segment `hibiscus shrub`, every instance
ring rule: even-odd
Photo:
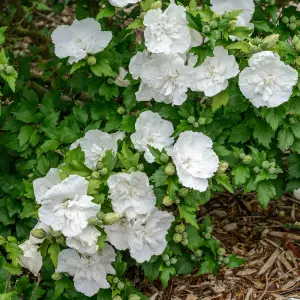
[[[0,174],[0,289],[0,299],[73,299],[130,300],[147,299],[128,279],[143,272],[148,281],[159,278],[165,288],[170,279],[178,274],[216,274],[222,266],[233,268],[245,262],[233,254],[227,254],[214,237],[212,220],[209,216],[199,221],[197,213],[217,192],[255,193],[262,207],[267,208],[269,201],[278,199],[286,192],[295,192],[295,197],[300,198],[300,86],[298,78],[300,62],[300,14],[294,6],[282,7],[273,0],[245,1],[224,0],[163,2],[151,0],[130,0],[80,1],[65,1],[65,5],[75,4],[76,18],[72,24],[37,31],[35,19],[47,15],[49,10],[58,15],[65,7],[59,1],[23,1],[8,1],[0,4],[0,78],[1,97]],[[24,36],[31,37],[30,46],[24,49],[20,43]]]

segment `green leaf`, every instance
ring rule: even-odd
[[[259,120],[256,120],[255,123],[253,135],[257,140],[257,141],[265,147],[270,149],[269,144],[271,143],[272,139],[274,136],[274,132],[271,127],[271,126],[264,122]]]
[[[194,207],[184,205],[180,204],[179,206],[178,204],[179,214],[180,212],[180,217],[184,219],[185,221],[193,226],[198,229],[199,229],[199,227],[197,223],[196,214],[196,208]]]
[[[273,108],[262,108],[261,110],[261,114],[265,119],[268,124],[269,122],[269,124],[274,131],[275,131],[282,122],[284,118],[285,114],[285,110],[284,107],[280,106],[279,107]]]
[[[174,176],[169,176],[168,179],[168,194],[170,198],[174,200],[175,196],[175,194],[178,190],[179,189],[178,186],[178,179]]]
[[[106,3],[104,8],[101,8],[99,12],[96,17],[96,19],[97,21],[106,17],[110,17],[114,15],[115,13],[115,8],[111,5],[108,3]]]
[[[139,163],[140,154],[138,152],[134,154],[133,153],[129,148],[125,142],[124,142],[122,146],[122,149],[120,153],[118,153],[118,157],[124,168],[128,170],[133,167],[137,167]]]
[[[194,268],[194,262],[190,260],[190,255],[186,254],[182,255],[184,256],[178,258],[177,262],[175,265],[176,273],[179,274],[188,274],[192,273],[192,272]]]
[[[2,26],[4,27],[0,27],[0,45],[4,43],[5,41],[5,35],[4,34],[8,27],[6,26]]]
[[[278,138],[278,146],[281,151],[285,151],[289,149],[289,148],[294,142],[294,136],[292,130],[289,128],[283,128],[279,131],[278,135],[277,140]]]
[[[49,254],[51,259],[53,263],[55,268],[57,267],[58,259],[58,255],[60,251],[60,247],[58,243],[57,242],[53,242],[49,247],[48,250],[48,254]]]
[[[300,122],[296,122],[295,124],[291,125],[291,128],[293,132],[295,137],[299,139],[300,139]]]
[[[14,295],[16,294],[16,291],[11,292],[2,294],[0,294],[0,300],[12,300]]]
[[[234,193],[234,191],[229,178],[226,174],[219,174],[217,173],[215,177],[216,180],[218,184],[221,184],[224,188],[228,190],[229,192]]]
[[[109,151],[106,151],[105,155],[102,160],[101,162],[103,163],[103,167],[107,168],[109,174],[112,171],[116,165],[117,161],[117,157],[115,153],[114,154],[112,150],[107,150]]]
[[[34,131],[34,128],[31,126],[27,125],[20,127],[20,131],[18,137],[20,147],[21,147],[26,144],[29,140]]]
[[[296,178],[300,178],[300,155],[292,154],[291,154],[287,157],[288,165],[288,172],[292,177]]]
[[[135,19],[130,25],[126,27],[126,30],[137,29],[137,28],[141,28],[145,25],[143,25],[143,20],[141,19]]]
[[[104,82],[101,86],[98,91],[101,96],[104,96],[106,101],[110,101],[112,97],[118,97],[119,93],[118,88],[116,85],[109,85],[108,83]]]
[[[107,76],[114,77],[115,75],[115,74],[112,70],[107,61],[103,60],[99,60],[97,63],[97,64],[90,66],[91,71],[97,76],[101,77],[103,76]]]
[[[131,115],[126,115],[122,117],[121,127],[120,129],[127,132],[131,133],[135,132],[135,126],[136,118]]]
[[[73,112],[75,119],[79,122],[83,124],[86,124],[88,120],[88,113],[86,107],[82,106],[74,106],[73,108]]]
[[[168,178],[168,176],[162,168],[157,169],[159,170],[154,171],[156,172],[149,178],[154,182],[155,187],[157,187],[165,185]]]
[[[164,288],[166,288],[170,279],[171,279],[172,275],[176,275],[176,271],[174,267],[166,267],[162,265],[162,271],[160,275],[160,279]]]
[[[187,226],[186,227],[186,231],[188,234],[188,248],[192,250],[198,249],[206,244],[205,240],[200,236],[200,231],[195,228],[194,226],[189,225]]]
[[[237,268],[239,267],[246,262],[248,261],[237,257],[236,255],[232,254],[228,256],[229,260],[229,263],[226,265],[230,268]]]
[[[61,280],[55,281],[55,290],[54,294],[53,299],[57,299],[65,290],[68,290],[72,288],[73,287],[73,283],[71,279],[67,277],[64,276]]]
[[[260,204],[264,209],[266,209],[271,199],[275,197],[276,195],[276,190],[272,183],[269,181],[262,181],[258,183],[257,188],[257,197]]]
[[[39,156],[38,162],[36,168],[36,169],[39,173],[40,176],[45,176],[49,170],[50,169],[50,165],[49,161],[45,156],[41,156],[40,158]]]
[[[232,175],[234,176],[234,182],[236,186],[238,186],[246,183],[247,179],[250,178],[250,171],[249,167],[248,167],[244,165],[238,165],[234,167],[232,171]]]
[[[161,261],[162,260],[158,259],[153,262],[147,262],[142,264],[142,268],[147,279],[151,281],[151,282],[158,277],[159,273],[160,263],[161,265]]]
[[[226,106],[228,104],[229,98],[229,90],[227,89],[222,91],[221,92],[213,97],[212,102],[212,109],[214,113],[215,111],[223,106]]]
[[[37,148],[37,153],[39,157],[42,153],[46,153],[50,151],[55,151],[58,147],[60,144],[60,142],[56,140],[46,140],[39,148],[38,150]]]
[[[244,41],[238,41],[240,42],[233,43],[227,46],[226,49],[231,50],[240,50],[245,53],[249,53],[250,51],[250,44],[248,42]]]
[[[40,135],[36,129],[31,136],[29,140],[30,145],[33,147],[34,147],[39,143],[40,139]]]
[[[214,259],[210,256],[206,256],[205,259],[205,261],[200,264],[199,271],[198,270],[197,275],[208,274],[212,273],[212,272],[216,266],[216,263]]]
[[[126,109],[129,111],[135,106],[137,101],[136,102],[135,90],[133,86],[128,86],[130,87],[126,87],[123,93],[123,103]]]
[[[72,74],[77,70],[86,65],[86,61],[84,60],[82,60],[76,63],[73,63],[70,71],[70,74]]]
[[[234,126],[231,132],[229,140],[230,143],[244,143],[250,139],[251,131],[251,129],[247,126],[243,124],[239,124],[239,125]]]

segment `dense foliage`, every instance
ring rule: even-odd
[[[237,7],[229,0],[160,2],[152,0],[68,1],[7,1],[0,4],[0,93],[1,99],[0,132],[0,300],[19,299],[127,299],[132,300],[147,299],[129,279],[133,270],[141,270],[149,282],[159,278],[165,288],[170,279],[178,274],[216,274],[223,265],[234,269],[245,261],[232,254],[227,254],[213,234],[213,225],[209,216],[199,221],[196,212],[218,192],[255,193],[262,208],[289,191],[300,197],[300,83],[298,77],[300,65],[300,14],[294,6],[284,7],[272,0],[244,1]],[[46,27],[41,31],[36,28],[35,19],[51,12],[58,16],[64,8],[75,4],[76,21],[70,26],[59,26],[53,31]],[[32,43],[25,51],[19,45],[25,37],[30,37]]]

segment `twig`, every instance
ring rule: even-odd
[[[41,280],[41,277],[39,272],[36,284],[31,296],[30,299],[31,300],[33,299],[37,289]]]
[[[277,248],[274,252],[269,258],[266,262],[260,269],[257,274],[257,276],[263,275],[273,264],[279,255],[281,251]]]
[[[264,297],[267,291],[269,285],[268,282],[268,274],[266,274],[265,277],[266,281],[265,288],[262,294],[259,298],[258,300],[262,300]]]
[[[11,275],[12,274],[8,273],[6,282],[5,293],[8,293],[10,289],[10,283]]]
[[[300,236],[293,233],[283,232],[271,231],[267,233],[269,235],[275,237],[287,239],[298,241],[300,241]]]

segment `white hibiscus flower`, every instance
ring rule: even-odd
[[[143,22],[146,27],[144,32],[145,44],[148,50],[153,53],[183,53],[187,51],[190,47],[191,43],[191,36],[190,29],[188,26],[188,22],[186,18],[186,9],[182,6],[177,6],[172,0],[168,7],[164,12],[160,9],[153,9],[148,11],[145,16]]]
[[[109,2],[112,6],[119,7],[124,7],[130,4],[134,4],[140,2],[140,0],[109,0]]]
[[[58,184],[49,189],[46,193],[41,206],[38,210],[40,221],[47,225],[52,227],[54,231],[60,231],[67,237],[73,237],[78,235],[87,227],[89,218],[95,216],[99,210],[100,206],[92,202],[93,197],[87,195],[88,183],[84,178],[77,175],[71,175]]]
[[[144,173],[140,172],[133,172],[129,174],[127,173],[119,173],[111,175],[108,179],[107,184],[109,188],[109,193],[113,209],[115,212],[126,215],[128,218],[132,218],[139,214],[146,214],[154,207],[156,202],[156,198],[153,191],[153,187],[149,183],[149,179]]]
[[[130,81],[127,79],[125,79],[125,76],[129,73],[122,67],[119,68],[119,73],[115,79],[114,82],[115,84],[121,87],[126,87],[130,85]]]
[[[69,57],[68,62],[71,64],[75,63],[84,58],[89,54],[95,54],[101,51],[108,45],[112,38],[112,33],[109,31],[101,31],[101,25],[95,20],[91,18],[89,18],[79,21],[75,19],[71,26],[66,25],[62,25],[57,27],[53,32],[51,36],[53,42],[55,46],[55,55],[61,58]]]
[[[154,162],[154,157],[149,150],[148,145],[149,145],[161,151],[164,149],[168,150],[169,147],[173,145],[175,139],[170,137],[174,133],[174,129],[172,123],[166,120],[162,119],[158,113],[154,113],[150,111],[146,111],[141,113],[136,121],[135,126],[136,132],[131,135],[131,140],[136,150],[145,152],[145,158],[147,162],[152,163]]]
[[[54,272],[63,273],[67,273],[74,277],[74,286],[76,290],[80,292],[89,297],[95,295],[101,288],[106,289],[110,287],[110,285],[106,279],[107,274],[115,274],[115,270],[113,268],[111,264],[115,259],[115,252],[113,248],[106,243],[102,250],[101,254],[96,253],[90,256],[84,256],[86,255],[79,256],[75,249],[67,249],[60,252],[58,256],[58,263],[57,268]]]
[[[244,96],[256,107],[260,107],[264,106],[269,107],[276,107],[289,100],[292,93],[293,86],[297,83],[298,77],[297,71],[290,66],[283,63],[278,55],[270,51],[264,51],[255,54],[248,60],[249,66],[242,71],[239,76],[239,86]]]
[[[20,265],[25,268],[29,269],[34,275],[35,276],[37,276],[42,267],[43,261],[42,256],[38,250],[38,246],[34,244],[31,240],[28,240],[18,246],[23,250],[23,255],[20,256]]]
[[[122,140],[126,135],[122,132],[117,132],[113,134],[109,134],[100,130],[91,130],[85,133],[85,137],[81,138],[76,141],[70,146],[70,150],[77,148],[79,144],[81,148],[85,155],[85,165],[92,170],[96,169],[97,162],[102,160],[105,155],[106,151],[111,150],[116,153],[118,149],[118,145],[117,141]]]
[[[45,177],[39,178],[33,181],[33,186],[35,198],[37,203],[41,205],[43,198],[44,198],[47,191],[55,185],[59,183],[60,183],[60,179],[59,174],[57,169],[53,168],[51,168],[48,172]]]
[[[136,94],[137,101],[149,101],[153,99],[158,102],[163,102],[168,104],[172,103],[174,105],[180,105],[186,101],[187,97],[187,92],[190,82],[190,75],[194,72],[192,67],[185,65],[185,60],[179,55],[175,53],[169,54],[154,54],[150,56],[145,52],[138,52],[131,60],[129,67],[129,70],[135,79],[141,77],[141,82],[139,90]]]
[[[228,79],[235,77],[239,72],[239,67],[233,55],[228,55],[228,51],[221,46],[217,46],[214,50],[214,57],[207,57],[202,64],[194,69],[193,76],[190,77],[190,86],[192,90],[197,91],[203,91],[205,95],[210,97],[216,95],[228,87]]]
[[[86,254],[93,254],[98,250],[98,246],[97,243],[98,237],[102,234],[94,227],[88,226],[78,235],[74,237],[67,237],[66,240],[66,244],[67,246],[76,250],[81,253]]]
[[[204,192],[208,186],[208,178],[211,178],[218,169],[219,161],[218,157],[212,149],[213,143],[210,138],[202,133],[187,131],[180,134],[180,135],[174,146],[172,155],[174,164],[175,164],[178,177],[181,184],[186,187],[194,189],[200,192]]]
[[[294,193],[294,197],[298,200],[300,200],[300,188],[295,190],[294,189],[293,195]]]
[[[243,26],[251,28],[253,28],[253,24],[250,23],[253,14],[255,10],[255,5],[253,0],[221,0],[223,1],[217,0],[211,0],[210,2],[212,6],[212,10],[218,14],[222,14],[226,12],[229,12],[239,10],[243,10],[237,18],[237,26]]]
[[[174,216],[167,212],[160,211],[156,208],[154,208],[146,215],[140,215],[133,219],[128,220],[124,219],[113,225],[105,226],[109,242],[114,245],[117,249],[122,250],[129,249],[131,257],[133,257],[139,264],[150,260],[153,255],[158,255],[162,254],[167,244],[165,236],[166,236],[171,225],[174,220]]]

